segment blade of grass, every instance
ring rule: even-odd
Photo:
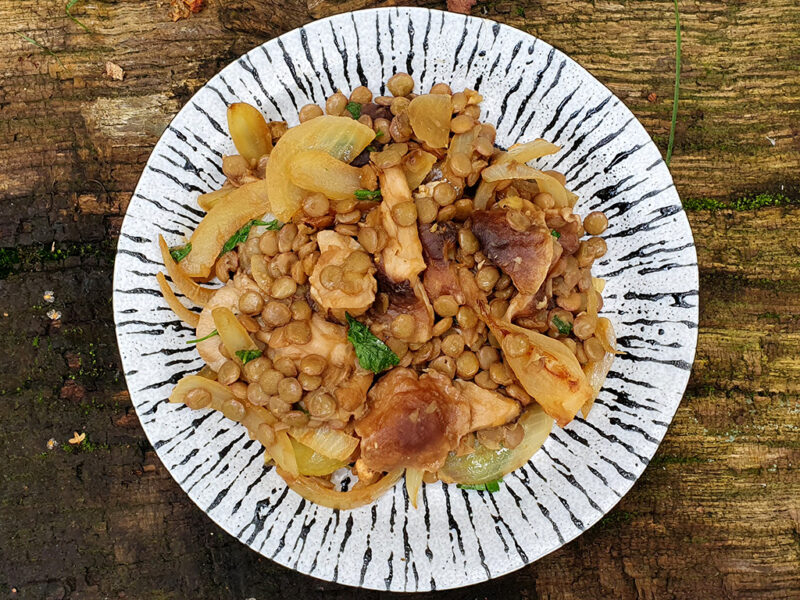
[[[678,2],[674,0],[675,10],[676,34],[676,68],[672,116],[668,146],[665,164],[669,165],[673,150],[678,108],[680,84],[681,60],[681,29]]]
[[[67,69],[63,63],[60,59],[52,50],[30,37],[24,34],[17,32],[20,37],[26,41],[39,48],[49,55],[53,57],[58,62],[61,67]]]
[[[85,25],[81,21],[71,14],[70,9],[80,0],[69,0],[65,7],[65,11],[68,17],[81,27],[87,32],[91,33],[91,30]]]

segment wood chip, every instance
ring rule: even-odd
[[[108,61],[106,64],[106,73],[111,79],[121,81],[123,80],[125,75],[124,71],[118,64]]]
[[[464,14],[470,14],[470,10],[475,4],[477,0],[447,0],[447,8],[449,11]]]

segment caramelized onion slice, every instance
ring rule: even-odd
[[[414,191],[419,187],[428,175],[437,161],[436,156],[419,148],[409,153],[405,158],[402,167],[405,173],[409,188]]]
[[[351,510],[371,503],[393,487],[403,474],[403,469],[397,469],[388,473],[374,484],[354,488],[346,492],[342,492],[327,488],[314,478],[302,476],[294,476],[278,466],[277,471],[291,489],[304,498],[316,504],[339,510]]]
[[[557,206],[564,207],[568,205],[567,191],[563,185],[553,177],[539,170],[524,164],[510,161],[493,164],[482,171],[483,180],[491,183],[506,180],[521,179],[528,180],[532,179],[536,181],[541,191],[552,195]]]
[[[157,272],[156,277],[163,297],[170,309],[183,321],[190,326],[196,328],[199,321],[199,315],[193,312],[183,305],[177,298],[167,282],[166,278],[162,272]]]
[[[304,190],[322,193],[328,198],[335,200],[343,200],[353,198],[355,191],[361,188],[360,179],[361,170],[342,161],[321,150],[308,150],[297,154],[289,166],[289,174],[293,183]]]
[[[491,450],[477,443],[475,452],[459,457],[454,453],[450,453],[444,465],[437,474],[443,481],[470,485],[484,483],[497,480],[526,464],[549,436],[554,421],[540,407],[532,404],[525,411],[518,421],[526,432],[522,441],[514,450],[502,447],[497,450]]]
[[[237,362],[241,364],[241,360],[236,353],[242,351],[257,350],[256,346],[249,334],[230,309],[226,307],[219,307],[212,310],[212,316],[214,324],[225,347],[231,357]]]
[[[544,139],[539,138],[532,141],[524,143],[516,144],[510,147],[507,153],[507,158],[519,163],[526,163],[532,160],[557,153],[562,148]]]
[[[180,292],[188,298],[194,303],[200,306],[204,306],[209,302],[215,291],[215,290],[200,286],[184,273],[179,264],[174,261],[170,253],[169,249],[163,236],[159,235],[159,245],[163,260],[168,273],[173,282]]]
[[[193,233],[190,239],[192,250],[181,263],[181,267],[188,277],[203,278],[208,276],[226,241],[241,228],[251,220],[262,216],[270,211],[270,204],[267,198],[267,184],[263,179],[240,186],[227,195],[225,201],[214,205],[202,220]]]
[[[405,471],[405,482],[408,495],[412,505],[416,510],[417,506],[417,499],[423,480],[424,470],[413,468],[407,468]]]
[[[411,281],[426,268],[422,253],[422,247],[419,237],[416,224],[405,226],[398,225],[392,217],[392,209],[400,204],[413,201],[405,174],[401,167],[392,167],[384,170],[380,175],[380,181],[383,200],[380,205],[382,224],[388,235],[388,242],[381,255],[385,273],[393,282]]]
[[[592,390],[576,358],[564,344],[552,338],[506,322],[496,324],[493,331],[501,344],[506,360],[519,381],[525,389],[561,427],[566,426],[574,417],[578,411],[592,395]],[[529,350],[521,356],[512,356],[510,351],[511,335],[525,336],[529,343]]]
[[[336,159],[348,163],[358,156],[375,137],[375,132],[369,127],[349,117],[323,115],[291,128],[282,135],[272,150],[266,170],[266,179],[273,212],[280,221],[289,222],[299,207],[305,194],[302,189],[293,183],[290,177],[290,168],[297,154],[309,150],[317,150],[325,152]]]
[[[291,438],[291,442],[297,463],[299,475],[316,476],[322,476],[329,475],[339,469],[348,465],[345,461],[333,459],[318,453],[306,445]]]
[[[341,461],[349,459],[359,444],[359,439],[339,430],[331,429],[327,427],[314,428],[293,428],[289,429],[289,435],[322,456]]]
[[[416,137],[432,148],[443,148],[447,147],[449,140],[452,105],[451,96],[443,94],[423,94],[413,99],[407,108],[410,123]]]

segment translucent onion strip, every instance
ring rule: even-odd
[[[525,465],[544,443],[551,431],[553,424],[553,418],[548,416],[539,405],[531,404],[525,411],[518,421],[525,431],[522,442],[513,449],[502,447],[494,451],[478,444],[474,452],[461,456],[451,453],[437,474],[441,481],[473,485],[497,480]]]
[[[201,287],[195,282],[181,269],[180,265],[173,260],[166,242],[163,237],[159,234],[159,245],[163,261],[169,275],[178,290],[190,300],[203,308],[210,300],[216,290]]]
[[[416,510],[417,506],[417,499],[423,480],[424,471],[421,469],[411,468],[407,468],[405,472],[405,483],[408,495],[412,505]]]
[[[279,467],[277,471],[291,489],[304,498],[314,503],[334,509],[343,510],[351,510],[371,503],[394,486],[404,472],[401,468],[387,474],[378,481],[372,484],[354,488],[346,492],[337,491],[326,487],[313,477],[294,476]]]
[[[350,458],[359,443],[359,439],[342,431],[323,427],[314,429],[308,428],[291,428],[288,433],[295,439],[323,456],[342,461]]]
[[[199,321],[199,315],[191,311],[180,302],[170,287],[163,272],[158,272],[156,276],[162,295],[168,306],[176,315],[189,326],[196,328]]]
[[[535,180],[541,191],[552,195],[557,207],[566,207],[568,203],[567,192],[563,185],[555,178],[539,170],[524,164],[513,162],[502,162],[485,168],[482,172],[482,179],[488,182],[496,182],[504,180],[522,179],[527,180]]]
[[[361,169],[352,166],[332,156],[326,152],[318,150],[309,150],[297,154],[289,165],[288,170],[292,183],[305,190],[321,193],[331,200],[344,200],[354,198],[355,191],[361,188],[360,179]]]
[[[229,308],[224,307],[213,308],[212,315],[214,324],[225,347],[231,357],[238,362],[242,362],[236,354],[238,351],[257,350],[257,347],[247,331]]]

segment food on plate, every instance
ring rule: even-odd
[[[332,95],[324,106],[303,106],[296,126],[267,121],[255,107],[239,102],[228,107],[228,126],[238,154],[223,157],[224,186],[197,198],[206,215],[183,244],[170,247],[159,238],[166,274],[158,273],[158,283],[169,307],[197,332],[192,342],[207,365],[198,373],[180,379],[169,399],[195,409],[213,409],[242,424],[265,448],[265,458],[295,492],[320,505],[348,510],[374,501],[404,475],[410,501],[416,506],[420,486],[436,481],[495,492],[503,476],[523,466],[543,444],[555,422],[563,428],[581,411],[587,415],[612,365],[616,343],[611,321],[600,315],[604,282],[592,276],[592,263],[606,254],[606,215],[595,211],[582,218],[573,211],[578,196],[566,189],[564,175],[526,164],[559,151],[556,145],[538,138],[504,150],[495,145],[495,127],[480,120],[482,97],[474,90],[453,91],[444,83],[416,95],[412,77],[398,72],[386,83],[391,96],[374,96],[366,87]],[[346,489],[337,484],[347,473],[358,480]]]

